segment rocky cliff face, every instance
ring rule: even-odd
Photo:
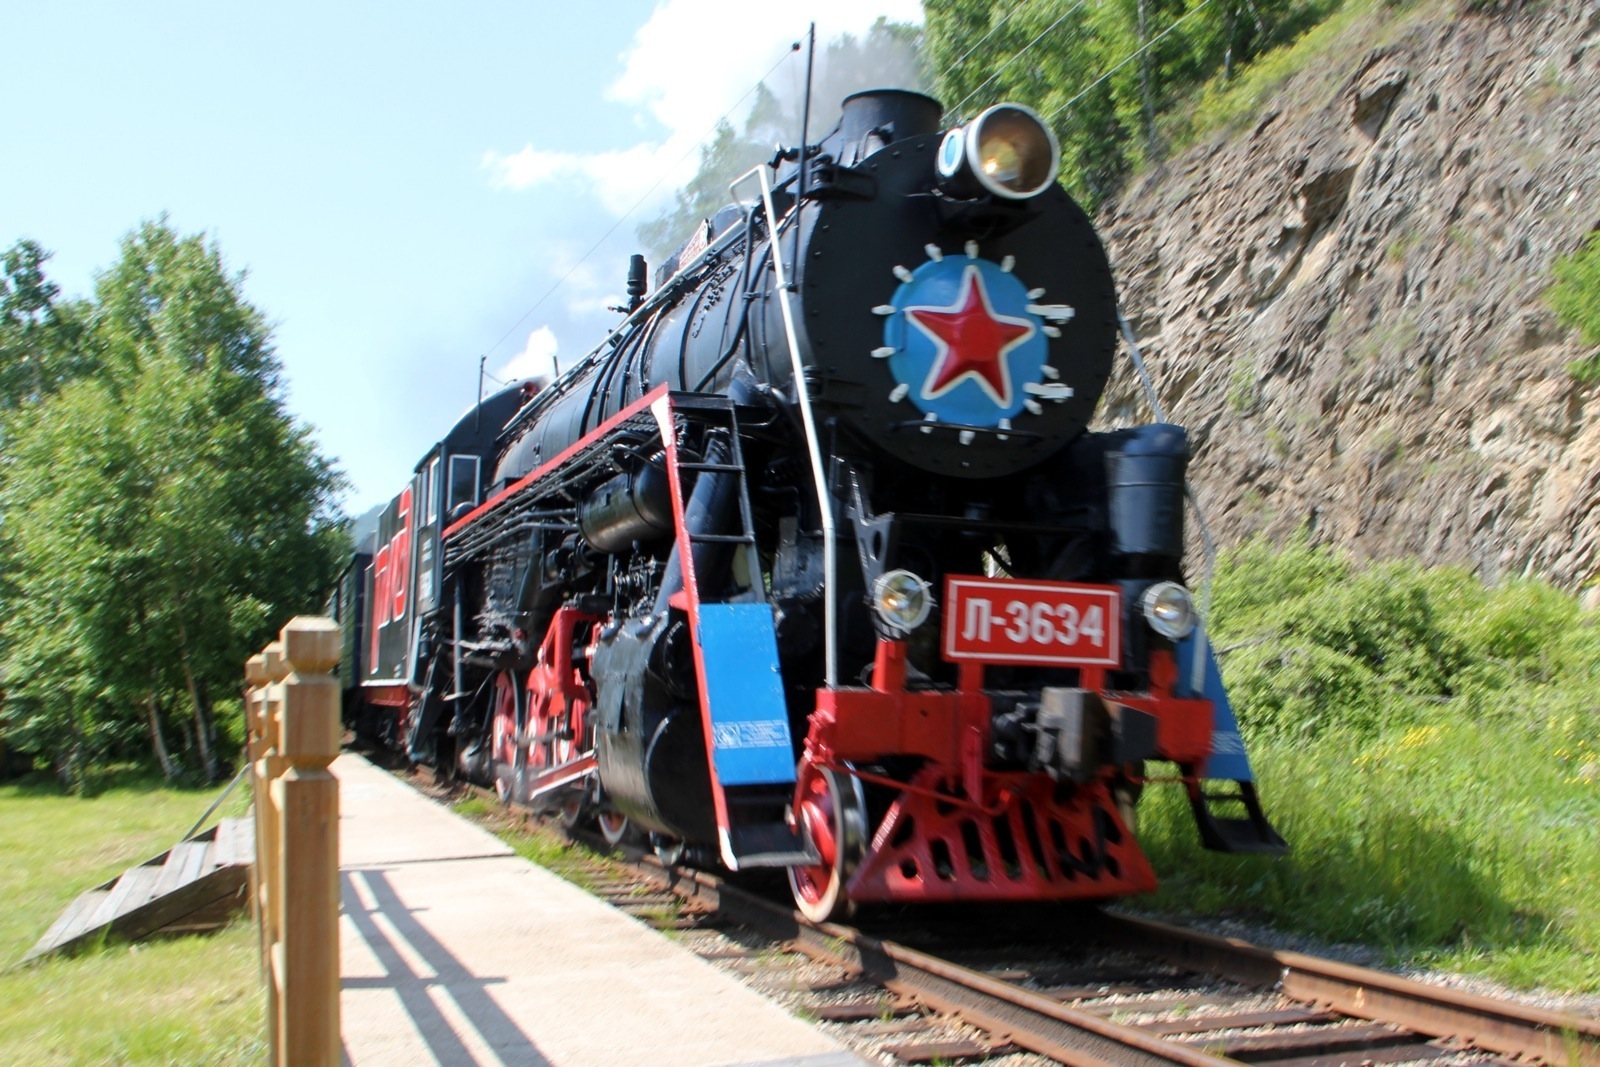
[[[1532,572],[1574,589],[1600,571],[1600,389],[1576,384],[1564,366],[1590,351],[1541,302],[1553,259],[1573,251],[1600,222],[1600,3],[1566,0],[1495,15],[1461,15],[1449,4],[1366,24],[1357,41],[1288,81],[1253,127],[1197,147],[1140,180],[1100,221],[1122,285],[1121,296],[1170,419],[1189,426],[1196,455],[1190,475],[1209,524],[1224,547],[1255,533],[1284,538],[1299,529],[1368,557],[1412,556],[1473,566],[1489,580]],[[1120,372],[1108,394],[1113,418],[1144,418],[1147,409],[1132,373]]]

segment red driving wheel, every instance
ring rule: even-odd
[[[502,803],[510,803],[514,794],[516,774],[520,763],[517,740],[519,703],[515,678],[511,673],[502,671],[495,678],[492,699],[492,761],[496,793]]]
[[[865,803],[859,781],[850,775],[802,763],[793,814],[802,838],[814,847],[820,858],[817,865],[789,867],[788,875],[796,907],[811,921],[827,921],[844,917],[852,909],[845,886],[863,852],[866,829]]]

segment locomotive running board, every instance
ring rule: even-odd
[[[740,869],[767,867],[812,866],[821,863],[820,855],[814,848],[798,847],[801,843],[794,831],[782,824],[761,824],[757,825],[734,827],[722,844],[724,852],[731,851],[738,856]]]

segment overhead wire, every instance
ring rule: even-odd
[[[1148,50],[1198,12],[1209,6],[1212,0],[1202,1],[1186,12],[1160,33],[1112,66],[1045,118],[1052,122],[1064,111],[1119,70]],[[952,115],[964,119],[961,109],[1005,70],[1039,43],[1069,16],[1082,7],[1086,0],[1079,0],[1026,45],[1014,52],[981,83],[947,112]],[[946,77],[953,72],[1018,11],[1037,0],[1021,0],[988,32],[945,70]],[[1254,3],[1247,0],[1254,14]]]
[[[1082,89],[1079,93],[1064,103],[1047,117],[1047,121],[1052,121],[1064,111],[1112,75],[1148,50],[1194,15],[1209,5],[1213,0],[1201,0],[1201,2],[1184,14],[1159,34],[1138,48]]]
[[[944,76],[951,74],[968,58],[997,32],[1019,11],[1024,7],[1036,1],[1034,0],[1019,0],[998,22],[994,23],[986,34],[966,50],[962,55],[947,66],[944,72]]]
[[[998,77],[1008,67],[1042,40],[1068,17],[1083,6],[1086,0],[1080,0],[1068,9],[1025,46],[1016,52],[1002,64],[986,79],[970,92],[954,107],[949,110],[952,115],[962,115],[961,109],[975,96]]]

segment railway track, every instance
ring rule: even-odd
[[[1075,1067],[1184,1065],[1190,1067],[1238,1062],[1296,1067],[1337,1067],[1362,1064],[1535,1062],[1600,1067],[1600,1019],[1583,1019],[1452,990],[1304,954],[1273,951],[1168,925],[1101,912],[1070,941],[1081,951],[1085,941],[1118,954],[1060,972],[1062,938],[1047,937],[1046,966],[1031,965],[1014,950],[999,957],[1008,965],[984,970],[844,926],[810,926],[790,912],[698,872],[662,871],[657,876],[704,910],[761,930],[811,956],[880,986],[906,1002],[958,1017],[987,1031],[995,1048],[1016,1046]]]
[[[965,908],[956,913],[922,909],[874,920],[870,931],[834,924],[810,924],[793,911],[701,871],[665,867],[650,853],[626,847],[611,850],[606,873],[591,879],[590,889],[641,918],[672,930],[709,961],[732,969],[881,1062],[1029,1064],[1061,1063],[1079,1067],[1196,1067],[1243,1063],[1288,1067],[1356,1067],[1369,1064],[1428,1064],[1435,1067],[1520,1063],[1600,1067],[1600,1019],[1565,1014],[1440,987],[1301,953],[1277,951],[1151,921],[1090,909]],[[605,844],[580,833],[570,836],[603,851]]]

